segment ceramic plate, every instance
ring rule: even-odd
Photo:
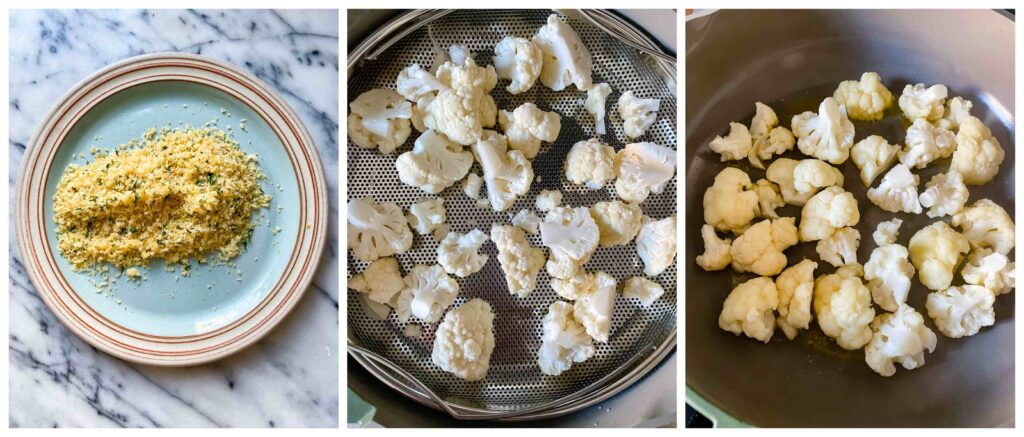
[[[295,112],[265,84],[234,66],[203,57],[173,52],[135,57],[103,69],[77,85],[56,104],[36,132],[21,165],[16,192],[16,235],[27,272],[41,297],[69,329],[99,349],[126,360],[154,365],[179,366],[208,362],[235,352],[260,339],[293,308],[311,281],[326,239],[328,204],[322,165],[312,140]],[[246,153],[255,153],[267,178],[262,188],[273,197],[270,207],[260,211],[251,241],[232,267],[193,263],[189,277],[165,270],[162,260],[147,266],[144,281],[116,280],[111,293],[97,293],[97,276],[73,270],[57,249],[52,199],[63,171],[70,163],[88,163],[94,158],[89,152],[92,147],[107,148],[127,142],[154,127],[202,126],[210,121],[232,134]]]

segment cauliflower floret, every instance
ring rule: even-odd
[[[483,179],[475,173],[470,173],[463,183],[463,192],[472,199],[476,200],[480,200],[480,191],[483,185]]]
[[[598,139],[594,138],[578,142],[570,149],[565,162],[565,174],[568,181],[576,185],[583,184],[590,189],[603,189],[606,183],[615,179],[614,163],[615,159],[615,150]]]
[[[474,54],[465,46],[456,44],[449,47],[448,52],[449,58],[451,62],[457,65],[463,65],[466,59],[474,58]]]
[[[422,235],[426,235],[430,234],[446,220],[446,212],[443,205],[444,199],[442,198],[427,199],[415,204],[410,207],[410,213],[406,217],[410,226]]]
[[[538,216],[531,211],[522,208],[511,220],[511,223],[515,226],[523,230],[532,235],[537,235],[539,232],[539,227],[541,220]]]
[[[738,335],[742,334],[766,343],[770,340],[775,328],[775,319],[773,312],[778,306],[778,295],[775,284],[770,277],[758,277],[742,283],[733,289],[725,300],[719,319],[720,328]]]
[[[938,221],[920,230],[911,237],[909,244],[909,249],[911,260],[919,273],[919,279],[923,285],[933,290],[941,290],[949,287],[953,277],[953,272],[960,259],[960,254],[969,252],[968,239],[950,227],[944,222]]]
[[[543,330],[541,347],[538,352],[538,363],[543,374],[556,376],[568,370],[573,364],[582,362],[593,356],[595,352],[592,339],[586,332],[583,326],[575,319],[572,305],[562,301],[556,301],[550,305],[548,312],[545,316],[542,323]]]
[[[574,307],[574,316],[585,328],[587,333],[595,340],[601,342],[607,342],[611,324],[611,319],[616,295],[617,283],[613,277],[603,272],[597,272],[594,276],[593,287],[582,291],[575,300]]]
[[[542,242],[550,251],[550,258],[547,263],[547,272],[554,278],[568,278],[575,274],[581,265],[588,261],[598,245],[600,232],[596,223],[590,214],[588,209],[584,207],[573,208],[565,207],[558,207],[548,212],[540,226],[540,231]]]
[[[489,202],[495,211],[504,211],[510,207],[517,197],[528,192],[533,180],[533,173],[530,161],[518,150],[508,150],[505,137],[492,131],[484,131],[483,136],[472,148],[473,153],[483,170]]]
[[[961,175],[953,169],[944,174],[940,173],[933,176],[926,185],[926,189],[919,196],[919,200],[922,206],[928,208],[927,217],[936,217],[955,214],[963,208],[970,195]]]
[[[876,135],[872,135],[856,143],[851,150],[851,158],[854,163],[860,170],[861,179],[866,187],[870,187],[876,177],[888,169],[896,160],[900,150],[899,146],[888,143],[883,137]]]
[[[943,85],[936,85],[926,88],[924,84],[906,85],[899,99],[899,106],[908,119],[914,121],[918,119],[924,119],[928,121],[938,120],[944,115],[944,107],[943,105],[948,94],[947,88]]]
[[[477,87],[461,87],[440,91],[427,107],[423,122],[426,127],[444,134],[452,141],[462,145],[471,145],[480,140],[485,127],[493,126],[497,111],[493,98]]]
[[[657,276],[673,264],[677,249],[677,242],[676,238],[677,226],[676,215],[659,220],[654,220],[644,215],[643,224],[636,238],[636,247],[638,255],[644,263],[644,273],[648,276]]]
[[[964,280],[968,284],[984,286],[996,295],[1008,293],[1014,288],[1015,280],[1015,263],[1010,261],[1005,255],[986,248],[980,248],[973,251],[968,258],[968,262],[960,272]]]
[[[872,332],[869,326],[876,313],[871,306],[871,295],[858,276],[863,271],[858,264],[841,267],[833,274],[820,276],[815,282],[813,304],[819,325],[825,334],[835,339],[840,346],[847,350],[858,350],[871,340]]]
[[[872,235],[874,242],[879,246],[896,243],[895,242],[898,236],[899,229],[903,221],[897,217],[890,220],[881,222],[877,225],[876,229]]]
[[[936,291],[929,293],[926,303],[926,308],[928,313],[941,333],[950,338],[959,338],[973,335],[979,332],[982,327],[994,325],[995,315],[993,305],[995,301],[995,297],[992,291],[982,286],[971,285],[949,287],[943,291]]]
[[[561,205],[563,195],[561,191],[555,190],[548,190],[544,189],[538,195],[535,201],[535,205],[538,210],[544,212],[548,212]]]
[[[358,96],[350,105],[350,114],[347,119],[349,131],[349,136],[357,146],[369,149],[378,148],[381,153],[389,154],[404,143],[411,132],[410,121],[412,114],[412,105],[408,102],[396,90],[386,89],[373,89]]]
[[[914,168],[924,168],[934,160],[951,156],[957,146],[956,137],[951,131],[934,126],[923,119],[917,119],[907,130],[905,141],[907,146],[899,153],[899,159],[901,163]]]
[[[440,90],[449,89],[448,84],[444,83],[435,76],[417,64],[413,64],[400,72],[396,79],[396,84],[397,92],[410,101],[414,102],[418,102],[425,97],[434,97]]]
[[[657,113],[660,107],[660,99],[646,99],[636,98],[632,91],[627,91],[620,96],[618,103],[619,113],[623,122],[623,131],[628,138],[636,138],[642,136],[651,125],[656,121]]]
[[[816,194],[805,204],[802,210],[799,230],[800,240],[805,242],[820,240],[830,237],[837,229],[855,225],[859,222],[860,216],[857,201],[851,193],[844,191],[841,187],[830,186]]]
[[[785,203],[779,189],[778,185],[765,179],[761,179],[751,188],[758,196],[758,200],[759,208],[756,216],[760,218],[777,218],[779,217],[775,210],[776,208],[783,207]]]
[[[911,279],[916,271],[908,259],[909,254],[906,248],[897,244],[887,244],[873,249],[868,262],[864,266],[864,277],[867,281],[874,302],[883,309],[891,312],[896,311],[899,306],[905,303],[911,286]]]
[[[532,159],[537,155],[542,141],[553,142],[557,139],[561,127],[559,114],[542,110],[532,103],[526,102],[511,112],[500,110],[498,117],[499,124],[504,131],[511,149],[521,151],[526,158]]]
[[[392,305],[396,297],[405,287],[403,279],[396,259],[392,257],[386,257],[375,260],[369,264],[363,272],[352,276],[348,282],[350,288],[359,292],[365,293],[370,300],[378,303]]]
[[[438,68],[435,74],[439,81],[446,84],[451,88],[472,87],[480,90],[485,94],[491,92],[495,87],[497,83],[497,76],[493,66],[479,67],[475,62],[472,57],[468,57],[459,62],[455,59],[450,62],[446,62]]]
[[[701,229],[701,235],[704,242],[705,252],[696,258],[697,264],[706,271],[713,271],[722,270],[732,262],[731,251],[731,239],[719,239],[714,227],[708,224],[704,224]]]
[[[846,107],[850,118],[856,120],[881,120],[885,109],[892,105],[894,98],[892,94],[881,82],[880,76],[874,72],[864,72],[859,81],[849,80],[841,82],[833,95],[834,99],[840,104]]]
[[[871,323],[872,334],[871,341],[865,348],[865,362],[876,372],[883,376],[892,376],[895,372],[894,362],[899,362],[907,371],[925,365],[924,349],[930,353],[934,351],[937,339],[935,335],[924,323],[923,317],[911,307],[903,304],[895,313],[878,315]]]
[[[606,135],[605,122],[606,109],[605,109],[607,97],[611,94],[611,87],[606,83],[600,83],[595,85],[587,91],[587,96],[584,105],[585,109],[589,112],[594,119],[595,123],[595,133],[599,135]]]
[[[638,205],[625,203],[616,200],[599,202],[590,208],[590,212],[600,231],[599,246],[606,247],[629,244],[639,231],[642,223],[643,213]]]
[[[969,116],[962,120],[956,138],[957,147],[953,155],[950,167],[960,172],[965,183],[971,185],[981,185],[990,181],[998,172],[1000,166],[1004,159],[1005,154],[998,140],[991,135],[991,130],[975,117]]]
[[[713,185],[706,190],[703,200],[703,209],[705,222],[722,231],[730,231],[736,234],[743,232],[759,211],[759,198],[756,192],[748,189],[750,185],[750,180],[747,174],[741,170],[731,167],[726,167],[715,178]]]
[[[779,302],[776,322],[779,327],[790,340],[795,338],[799,329],[807,329],[812,318],[811,311],[811,304],[814,286],[814,280],[813,273],[817,266],[815,262],[806,259],[781,272],[775,281]]]
[[[844,265],[857,263],[857,251],[861,237],[859,231],[851,227],[845,227],[838,230],[831,236],[825,239],[819,240],[816,246],[816,251],[819,255],[821,259],[836,267],[840,267]]]
[[[446,309],[453,304],[460,290],[459,285],[454,279],[450,277],[440,265],[417,265],[404,278],[405,286],[399,298],[399,317],[403,323],[407,322],[409,314],[427,323],[432,323],[440,320]]]
[[[408,226],[407,220],[399,206],[393,202],[377,203],[371,198],[352,199],[348,204],[348,224],[347,229],[348,247],[353,250],[353,254],[360,260],[367,262],[383,257],[406,252],[411,246],[413,238],[412,233]]]
[[[794,169],[793,174],[793,185],[797,192],[804,193],[810,192],[813,193],[822,188],[834,185],[843,186],[844,180],[842,172],[838,169],[818,159],[806,159],[800,161]]]
[[[505,36],[494,48],[495,55],[492,60],[498,79],[510,79],[511,83],[505,89],[511,94],[518,94],[526,91],[532,87],[540,75],[543,63],[541,50],[532,42],[524,38]]]
[[[782,197],[786,204],[800,206],[804,206],[809,199],[815,194],[813,191],[801,193],[795,189],[794,180],[794,174],[795,168],[799,163],[799,161],[787,158],[781,158],[776,160],[770,165],[766,171],[766,178],[770,181],[778,184]]]
[[[490,304],[480,299],[475,298],[448,313],[437,329],[431,356],[433,363],[442,369],[468,381],[476,381],[484,378],[489,368],[489,361],[495,345],[493,329],[494,316]]]
[[[482,269],[490,257],[479,253],[480,248],[488,239],[488,235],[476,228],[466,234],[461,234],[457,232],[450,232],[438,245],[436,251],[439,263],[448,273],[463,278]]]
[[[491,230],[491,238],[498,250],[498,260],[505,274],[505,278],[510,292],[519,297],[525,297],[535,288],[537,275],[544,264],[545,258],[543,251],[530,245],[523,230],[515,227],[494,225]]]
[[[750,123],[749,133],[752,138],[768,136],[773,127],[778,126],[779,120],[775,112],[768,106],[760,102],[755,102],[755,114]]]
[[[710,142],[709,147],[715,152],[721,155],[721,161],[736,160],[741,160],[749,156],[753,143],[752,137],[746,126],[734,122],[730,124],[730,133],[725,137],[717,136]]]
[[[733,269],[738,272],[744,272],[749,271],[762,276],[775,276],[784,269],[787,263],[787,258],[783,251],[798,242],[796,225],[792,216],[774,220],[764,220],[752,226],[732,243],[730,253]]]
[[[664,288],[658,283],[643,277],[631,277],[626,280],[623,291],[623,296],[629,298],[633,298],[637,299],[642,307],[649,307],[664,294]]]
[[[539,29],[532,41],[541,50],[543,62],[540,77],[541,83],[555,91],[561,91],[571,84],[575,84],[578,90],[589,90],[592,85],[591,71],[592,67],[592,61],[591,54],[578,35],[567,23],[561,21],[555,13],[547,18],[547,24]]]
[[[674,177],[676,164],[676,150],[648,142],[628,144],[617,153],[615,159],[615,171],[617,176],[615,186],[616,192],[620,198],[628,202],[639,203],[644,202],[650,193],[660,194],[668,183]]]
[[[981,199],[953,216],[952,225],[960,228],[972,248],[990,248],[1005,255],[1011,251],[1015,245],[1015,226],[1013,220],[1003,208],[989,199]]]
[[[754,168],[764,169],[763,161],[769,159],[774,155],[781,154],[793,149],[795,145],[796,140],[792,132],[789,129],[779,126],[772,129],[768,135],[753,138],[753,145],[748,156],[749,161]]]
[[[946,101],[945,111],[941,119],[935,121],[934,123],[938,126],[955,132],[958,131],[960,123],[967,117],[971,115],[970,112],[973,106],[972,102],[961,97],[955,97]]]
[[[883,178],[878,186],[867,191],[867,197],[872,203],[889,212],[902,212],[918,214],[922,212],[922,207],[918,198],[917,188],[919,181],[919,176],[911,173],[909,167],[903,164],[896,164]]]
[[[820,105],[818,114],[808,111],[793,117],[791,125],[794,134],[798,139],[797,146],[802,153],[828,162],[836,165],[841,164],[847,160],[854,137],[854,127],[847,116],[845,107],[838,105],[834,99],[829,96]]]
[[[597,281],[599,275],[588,273],[583,269],[579,269],[575,274],[568,278],[551,278],[550,281],[551,288],[555,291],[557,295],[564,299],[573,301],[590,292],[598,286]]]
[[[438,193],[465,177],[473,163],[473,154],[469,151],[463,150],[462,146],[454,143],[432,130],[428,130],[417,138],[413,150],[401,154],[395,162],[399,178],[403,183],[420,189],[427,193],[434,194]]]

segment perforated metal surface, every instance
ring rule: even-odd
[[[487,242],[481,252],[491,256],[483,270],[458,281],[461,289],[456,306],[474,297],[489,301],[495,313],[495,347],[486,379],[468,383],[436,368],[430,358],[436,324],[424,324],[422,337],[406,338],[394,312],[383,322],[369,315],[356,292],[348,294],[350,338],[396,363],[451,403],[493,410],[518,410],[565,397],[605,376],[635,356],[649,354],[672,334],[676,326],[676,269],[674,265],[654,279],[665,288],[666,294],[648,309],[620,295],[616,299],[609,343],[596,343],[597,355],[557,377],[542,375],[535,359],[542,331],[541,320],[549,305],[558,299],[543,268],[538,278],[536,290],[526,298],[517,298],[508,292],[493,242]],[[630,142],[649,141],[676,148],[676,103],[673,82],[666,83],[648,64],[646,57],[586,23],[568,19],[592,53],[594,83],[609,82],[614,92],[608,97],[606,125],[609,133],[600,138],[618,151]],[[461,191],[461,182],[442,192],[451,230],[464,233],[476,228],[488,233],[492,223],[510,224],[511,217],[522,208],[534,210],[534,199],[543,188],[563,191],[563,205],[582,206],[617,198],[612,187],[594,192],[565,182],[562,164],[572,144],[593,137],[593,121],[583,107],[585,93],[574,88],[555,93],[538,82],[527,92],[513,96],[504,91],[507,81],[501,81],[492,93],[500,109],[511,110],[526,102],[535,102],[541,109],[558,112],[563,119],[558,141],[543,146],[531,165],[537,178],[529,191],[504,213],[481,209]],[[468,46],[479,65],[490,65],[494,45],[506,35],[530,38],[552,12],[519,10],[515,11],[456,11],[430,24],[433,36],[443,48],[456,43]],[[400,183],[394,163],[397,155],[410,149],[419,133],[414,131],[405,145],[390,156],[348,144],[349,199],[371,196],[379,201],[395,202],[404,209],[426,196],[420,189]],[[374,60],[363,61],[352,73],[348,83],[350,100],[373,87],[393,88],[398,72],[415,62],[428,68],[433,56],[426,26],[411,33]],[[630,140],[623,135],[616,102],[621,93],[628,90],[643,98],[656,97],[662,100],[656,123],[640,139]],[[629,276],[642,276],[643,263],[636,254],[635,244],[598,249],[584,269],[612,274],[621,284]],[[417,264],[436,264],[436,242],[433,237],[416,235],[412,249],[397,257],[404,273]],[[663,193],[650,196],[641,206],[645,214],[658,220],[676,213],[676,184],[674,179]],[[349,274],[362,271],[367,265],[348,254]],[[543,248],[539,236],[529,236],[532,245]],[[478,163],[470,171],[481,174]]]

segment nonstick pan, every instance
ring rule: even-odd
[[[724,165],[708,147],[710,139],[727,133],[729,121],[749,124],[757,100],[773,106],[786,127],[795,113],[817,110],[818,103],[833,92],[840,80],[857,79],[863,71],[876,71],[896,96],[906,83],[946,84],[952,96],[960,95],[974,102],[972,113],[989,126],[1007,153],[997,178],[985,186],[970,187],[970,203],[982,198],[992,199],[1014,215],[1014,16],[996,11],[762,10],[758,11],[720,11],[686,22],[686,249],[680,263],[686,270],[686,371],[689,401],[719,422],[767,426],[859,427],[1012,426],[1014,414],[1014,293],[997,297],[996,324],[969,338],[951,339],[940,335],[927,315],[926,322],[939,336],[938,345],[922,368],[909,371],[898,366],[897,375],[884,379],[865,365],[863,351],[843,351],[814,324],[791,342],[778,331],[769,344],[723,331],[716,324],[723,302],[733,286],[752,277],[730,271],[704,272],[693,260],[704,250],[699,230],[703,223],[702,196]],[[869,203],[855,167],[848,161],[841,166],[846,178],[845,188],[857,197],[861,208],[859,263],[865,263],[875,245],[870,236],[878,222],[895,216],[904,220],[897,243],[906,245],[915,231],[936,220],[923,215],[887,213]],[[856,123],[856,141],[872,134],[884,135],[891,143],[903,143],[905,127],[894,107],[882,123]],[[817,259],[813,243],[802,243],[787,251],[790,266],[805,258]],[[928,292],[915,276],[908,303],[925,315],[924,301]],[[922,184],[949,166],[946,158],[919,172]],[[732,161],[756,180],[764,175],[744,162]],[[815,276],[834,271],[830,265],[820,262]],[[787,206],[780,213],[799,217],[799,208]],[[798,151],[783,156],[800,159]]]

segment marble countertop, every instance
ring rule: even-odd
[[[9,192],[13,193],[18,166],[37,123],[68,89],[94,71],[123,58],[152,52],[176,51],[200,54],[237,64],[272,86],[300,115],[317,143],[325,169],[331,202],[328,244],[313,284],[293,312],[264,339],[236,355],[208,365],[180,369],[158,368],[127,363],[99,352],[68,331],[39,298],[28,279],[19,255],[13,229],[9,229],[12,256],[10,269],[9,426],[14,427],[336,427],[338,423],[338,273],[338,104],[337,97],[339,54],[337,11],[195,11],[191,10],[49,11],[11,10],[10,15],[10,85]]]

